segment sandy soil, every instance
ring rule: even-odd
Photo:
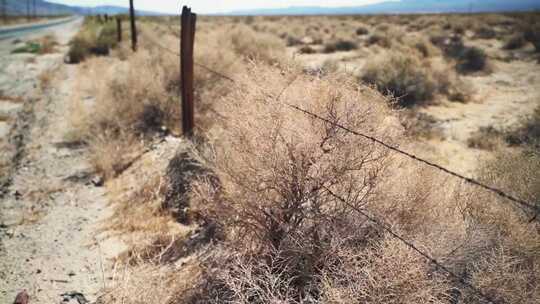
[[[1,58],[0,88],[4,97],[1,105],[2,113],[8,112],[3,132],[9,136],[2,138],[2,155],[12,158],[2,170],[5,176],[0,201],[0,303],[11,303],[17,293],[23,289],[28,290],[32,303],[57,303],[62,301],[62,294],[74,291],[81,292],[88,300],[93,301],[110,276],[111,258],[117,255],[123,248],[121,243],[98,233],[102,223],[111,213],[104,187],[99,187],[82,147],[64,141],[64,135],[70,131],[68,120],[77,66],[63,65],[63,59],[69,39],[75,34],[80,24],[77,22],[38,33],[37,36],[54,33],[61,45],[57,53],[43,56],[9,54],[9,50],[17,46],[11,41],[4,41],[0,46]],[[43,72],[53,76],[52,85],[44,90],[40,90],[39,77]],[[23,37],[22,41],[35,37]]]

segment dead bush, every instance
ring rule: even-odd
[[[325,44],[324,49],[324,53],[332,53],[340,51],[351,51],[357,49],[358,46],[355,42],[347,40],[337,40],[339,41],[332,42]]]
[[[279,38],[270,34],[264,33],[256,33],[251,28],[239,26],[230,34],[233,49],[236,53],[246,57],[247,59],[261,61],[272,64],[278,63],[284,59],[285,55],[285,46]]]
[[[298,51],[299,53],[304,54],[313,54],[317,52],[314,48],[308,45],[301,47]]]
[[[494,29],[487,27],[482,27],[478,29],[475,34],[475,38],[480,39],[484,39],[488,40],[489,39],[493,39],[497,37],[497,33]]]
[[[472,134],[467,141],[468,146],[472,148],[492,151],[500,144],[501,140],[502,133],[491,126],[487,127],[482,127],[477,131]]]
[[[368,46],[374,45],[375,44],[385,48],[390,48],[391,46],[391,42],[387,35],[379,33],[374,33],[368,38],[367,42],[366,42]]]
[[[384,94],[390,94],[397,98],[397,105],[405,107],[409,107],[418,104],[429,102],[438,90],[437,84],[434,80],[429,70],[416,56],[398,52],[392,52],[392,53],[376,59],[366,66],[363,74],[360,79],[369,84],[375,85],[377,89]]]
[[[369,88],[359,88],[352,79],[327,77],[322,79],[297,74],[294,70],[287,72],[255,66],[243,79],[246,87],[234,91],[224,99],[219,108],[220,113],[227,118],[225,130],[215,130],[215,169],[222,185],[221,191],[206,183],[198,183],[194,197],[200,214],[221,226],[225,230],[228,242],[234,246],[242,262],[227,261],[218,263],[223,270],[219,285],[226,287],[221,296],[232,303],[262,302],[272,299],[278,299],[299,302],[310,297],[320,298],[318,283],[323,270],[330,269],[336,247],[335,236],[348,234],[347,244],[353,247],[367,237],[370,229],[357,221],[351,206],[364,206],[372,203],[374,187],[385,166],[386,151],[357,137],[341,132],[331,125],[315,120],[276,101],[278,95],[287,102],[298,105],[355,129],[364,129],[371,125],[378,125],[378,129],[372,131],[389,141],[394,141],[400,129],[386,119],[390,112],[382,96]],[[283,284],[258,295],[255,291],[263,289],[272,277],[283,279]],[[282,89],[292,79],[296,80],[286,91]],[[345,203],[336,198],[332,193],[343,196]],[[265,87],[262,91],[258,83],[264,83]],[[287,289],[287,295],[280,296]]]
[[[512,50],[519,49],[523,47],[524,47],[527,42],[524,37],[525,36],[521,35],[517,34],[518,35],[514,35],[508,39],[503,47],[504,49],[508,50]]]
[[[450,299],[448,284],[441,275],[433,275],[431,265],[422,257],[395,239],[386,238],[380,242],[373,244],[363,251],[339,250],[336,257],[340,262],[338,267],[329,270],[323,274],[322,285],[323,303],[397,303],[448,303]]]
[[[540,105],[535,110],[533,114],[525,121],[523,125],[518,128],[507,133],[505,137],[507,143],[511,145],[516,145],[536,147],[540,147]]]
[[[457,59],[458,61],[456,67],[459,72],[464,73],[471,73],[481,71],[486,71],[488,68],[488,61],[486,53],[482,50],[478,48],[474,47],[467,47],[458,55]]]
[[[356,30],[356,34],[359,36],[361,36],[369,34],[369,30],[365,27],[358,27]]]
[[[537,24],[530,24],[525,28],[524,32],[524,36],[525,40],[526,40],[533,44],[537,52],[540,52],[540,23],[535,23]]]

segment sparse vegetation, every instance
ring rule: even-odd
[[[540,52],[540,23],[535,23],[537,24],[531,24],[527,26],[524,32],[524,36],[525,40],[526,40],[533,44],[537,52]]]
[[[519,49],[523,47],[524,47],[527,42],[524,37],[523,35],[517,34],[515,35],[514,35],[507,40],[504,46],[504,49],[511,50]]]
[[[359,36],[361,36],[369,34],[369,30],[365,27],[358,27],[356,30],[356,34]]]
[[[467,141],[468,146],[475,149],[479,149],[492,151],[500,144],[501,140],[501,132],[497,130],[494,127],[491,126],[487,127],[483,127],[471,135],[471,136]]]
[[[480,71],[484,71],[488,69],[488,62],[487,57],[484,51],[478,48],[474,47],[465,47],[457,57],[458,61],[456,67],[459,72],[464,73],[476,72]]]
[[[327,53],[333,53],[339,51],[349,51],[357,49],[357,45],[354,42],[346,40],[337,40],[339,41],[332,42],[325,44],[324,48],[324,52]]]
[[[399,52],[393,52],[389,54],[382,56],[375,60],[366,67],[361,79],[365,82],[369,84],[375,85],[378,90],[384,94],[390,94],[397,99],[397,104],[404,107],[409,107],[418,104],[429,102],[434,96],[438,89],[437,84],[429,70],[429,67],[424,66],[418,57]]]
[[[41,54],[39,55],[47,54],[55,52],[55,48],[58,44],[54,36],[48,35],[38,40],[28,41],[25,45],[15,49],[11,53],[24,53]]]
[[[453,64],[462,73],[490,70],[485,50],[465,45],[471,35],[454,35],[447,32],[478,32],[479,27],[465,24],[466,16],[450,16],[443,32],[438,16],[379,17],[361,17],[361,24],[379,25],[381,18],[388,18],[367,39],[368,29],[355,33],[360,23],[349,24],[353,17],[341,16],[323,23],[308,17],[291,26],[291,34],[284,33],[273,23],[296,22],[283,17],[255,17],[247,19],[228,17],[203,17],[199,22],[195,60],[234,79],[234,85],[208,70],[196,68],[197,125],[202,136],[190,142],[178,139],[176,156],[159,154],[160,168],[138,180],[130,197],[121,194],[129,177],[113,178],[138,156],[145,145],[166,134],[179,134],[179,70],[177,58],[143,41],[140,50],[121,61],[114,57],[90,59],[83,63],[88,79],[99,79],[92,90],[99,93],[78,134],[88,143],[95,167],[112,182],[121,197],[112,225],[115,230],[137,232],[136,240],[124,255],[126,277],[115,277],[101,301],[107,304],[164,303],[288,303],[340,304],[351,303],[479,303],[473,292],[442,274],[432,263],[354,211],[359,209],[379,219],[458,274],[466,274],[463,279],[501,302],[533,304],[539,296],[536,277],[540,238],[536,223],[518,209],[494,195],[457,182],[432,169],[398,158],[381,146],[287,107],[282,101],[299,106],[354,130],[361,130],[396,147],[404,146],[410,151],[425,141],[443,142],[447,133],[442,126],[453,118],[440,121],[413,106],[445,103],[436,110],[472,105],[450,104],[448,100],[467,102],[473,89],[469,77],[457,74]],[[483,179],[504,189],[515,189],[527,199],[538,201],[538,158],[523,159],[524,155],[498,156],[505,133],[495,128],[481,128],[462,145],[497,155],[497,162],[489,163],[479,172]],[[538,123],[533,121],[514,133],[517,143],[530,149],[538,136]],[[418,33],[400,33],[394,28],[397,23],[420,28]],[[357,59],[362,63],[358,77],[344,70]],[[178,39],[164,33],[161,44],[177,47]],[[286,53],[290,50],[311,63],[290,62]],[[148,36],[162,27],[141,29]],[[428,41],[426,28],[438,33]],[[372,44],[393,49],[370,48]],[[492,22],[503,22],[490,16]]]
[[[86,18],[83,27],[84,27],[70,42],[70,48],[68,52],[68,55],[70,63],[80,63],[90,55],[105,56],[109,55],[111,49],[115,47],[117,43],[116,38],[116,31],[115,24],[111,23],[107,23],[103,25],[92,18]]]

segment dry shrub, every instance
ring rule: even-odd
[[[258,33],[252,30],[251,28],[243,26],[239,26],[233,30],[233,32],[229,34],[232,44],[233,50],[238,54],[243,56],[247,59],[261,61],[271,64],[275,64],[281,62],[285,56],[285,46],[279,38],[271,34],[263,33]]]
[[[351,51],[357,49],[358,46],[355,42],[347,40],[338,40],[334,42],[330,42],[324,45],[324,53],[332,53],[340,51]]]
[[[103,25],[92,18],[87,17],[80,32],[69,42],[70,48],[68,52],[69,62],[72,63],[79,63],[90,55],[104,56],[109,55],[111,49],[117,46],[115,23],[108,23]]]
[[[540,147],[540,106],[537,106],[534,112],[524,123],[524,124],[517,129],[507,133],[506,136],[506,141],[511,145],[521,145],[535,147]]]
[[[92,85],[89,89],[93,94],[97,94],[95,104],[89,109],[83,109],[84,114],[82,118],[83,123],[79,127],[79,138],[89,143],[93,162],[98,170],[104,177],[112,177],[125,169],[143,147],[145,138],[149,140],[155,135],[171,130],[177,130],[180,115],[176,100],[175,92],[166,90],[172,78],[171,68],[178,64],[174,58],[163,56],[157,56],[147,49],[140,49],[137,53],[124,62],[111,62],[96,58],[87,63],[87,70],[81,81],[87,78],[93,79]],[[149,73],[154,77],[140,77]]]
[[[494,29],[487,27],[484,26],[484,27],[479,28],[476,32],[474,37],[478,39],[493,39],[497,37],[497,33]]]
[[[216,130],[216,154],[214,162],[222,184],[222,191],[204,183],[198,185],[195,197],[197,211],[209,220],[218,223],[225,232],[227,243],[234,248],[234,254],[229,252],[226,258],[215,263],[221,268],[212,278],[218,278],[210,290],[219,292],[221,301],[233,303],[267,302],[271,300],[297,304],[312,298],[315,303],[325,303],[324,298],[332,296],[343,273],[333,273],[334,269],[348,268],[353,261],[340,260],[339,250],[348,251],[364,256],[369,265],[356,264],[354,269],[360,272],[380,268],[374,254],[370,255],[367,241],[372,240],[375,249],[379,239],[371,226],[359,220],[352,208],[376,204],[376,186],[385,169],[387,152],[361,138],[340,131],[334,127],[294,111],[275,99],[291,79],[297,79],[281,96],[281,100],[296,104],[354,129],[367,130],[389,142],[395,142],[401,131],[381,95],[366,87],[358,87],[353,80],[331,75],[323,79],[270,70],[263,67],[255,67],[244,78],[246,85],[225,98],[219,110],[227,118],[224,130]],[[406,290],[410,301],[440,297],[438,283],[434,282],[425,263],[411,265],[411,276],[418,278],[415,287],[401,285],[401,279],[385,277],[381,271],[372,284],[391,285],[381,297],[390,296],[393,290]],[[412,256],[411,252],[401,247],[397,255]],[[366,296],[365,300],[378,301],[374,293]],[[345,202],[339,201],[331,192],[344,197]],[[425,290],[428,283],[432,284],[433,293]],[[265,83],[265,89],[260,88],[258,83]],[[322,277],[329,286],[323,287]]]
[[[423,57],[427,57],[426,58],[435,56],[440,54],[440,51],[426,38],[422,36],[413,36],[413,37],[406,39],[406,42],[409,47],[414,48],[421,53]]]
[[[365,27],[361,26],[357,28],[355,32],[358,36],[361,36],[369,34],[369,30]]]
[[[524,32],[524,37],[525,39],[533,44],[537,52],[540,52],[540,23],[535,23],[529,24],[525,27]]]
[[[477,131],[472,134],[467,140],[467,145],[471,148],[486,150],[490,150],[491,151],[495,149],[501,142],[501,137],[502,133],[491,126],[486,127],[482,127]]]
[[[518,35],[514,35],[508,39],[503,47],[504,49],[508,50],[512,50],[519,49],[525,46],[527,42],[524,37],[523,35],[517,34]]]
[[[297,51],[301,54],[313,54],[317,52],[314,48],[308,45],[304,45],[306,46],[303,46]]]
[[[480,225],[488,226],[494,236],[492,241],[494,245],[471,266],[472,282],[497,301],[509,303],[536,303],[540,295],[537,276],[540,263],[540,235],[538,231],[539,224],[537,220],[530,221],[534,214],[529,210],[520,210],[517,206],[502,198],[482,193],[474,199],[487,203],[481,206],[471,200],[468,204],[467,215]],[[498,151],[496,158],[485,163],[480,172],[482,178],[485,182],[505,190],[511,189],[515,195],[540,207],[538,203],[540,196],[540,176],[537,172],[540,168],[540,155],[534,149],[521,152]],[[465,301],[474,301],[473,294],[465,293]]]
[[[486,53],[482,50],[476,47],[465,47],[460,53],[457,58],[457,63],[456,67],[458,72],[465,73],[471,73],[481,71],[487,71],[489,67]]]
[[[434,79],[429,67],[416,56],[400,52],[391,52],[375,59],[366,66],[363,74],[361,80],[376,87],[382,94],[391,94],[398,99],[397,104],[404,107],[409,107],[418,104],[429,102],[434,96],[438,89],[438,84]]]
[[[371,35],[366,42],[368,46],[370,46],[375,44],[385,48],[390,48],[392,44],[391,40],[390,40],[386,34],[377,32]]]
[[[449,303],[448,293],[449,287],[443,276],[431,273],[432,267],[429,262],[399,241],[388,237],[370,246],[362,252],[346,250],[337,251],[337,259],[341,262],[338,267],[331,269],[323,275],[322,290],[324,297],[323,303],[421,303]]]

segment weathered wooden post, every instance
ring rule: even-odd
[[[120,42],[122,41],[122,21],[121,17],[117,16],[116,18],[117,32],[117,41]]]
[[[7,25],[7,5],[6,0],[1,0],[2,8],[2,19],[5,25],[6,23]]]
[[[132,50],[135,51],[137,50],[137,34],[135,16],[135,11],[134,7],[133,0],[130,0],[130,18],[131,30]]]
[[[27,0],[26,7],[27,20],[30,21],[31,17],[30,16],[30,0]]]
[[[196,23],[196,14],[190,12],[192,10],[185,5],[182,10],[181,23],[181,59],[180,57],[181,75],[182,113],[182,124],[183,134],[189,137],[193,136],[194,122],[194,99],[193,84],[194,62],[193,58],[194,48],[194,43]]]

